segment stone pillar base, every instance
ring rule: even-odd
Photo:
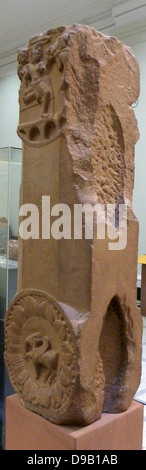
[[[143,405],[134,401],[132,403],[128,410],[124,412],[115,414],[103,414],[100,420],[86,427],[72,427],[55,425],[38,415],[30,411],[24,407],[18,395],[15,394],[7,398],[6,403],[6,450],[142,450],[143,422]]]

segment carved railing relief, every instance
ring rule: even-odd
[[[87,26],[73,25],[52,30],[31,39],[28,45],[18,52],[18,74],[21,82],[19,95],[20,109],[18,133],[23,142],[23,161],[20,204],[36,204],[42,216],[42,196],[51,196],[51,207],[58,203],[67,204],[73,214],[74,204],[102,204],[105,209],[107,204],[115,204],[116,212],[115,235],[118,228],[119,204],[127,204],[127,245],[121,250],[109,250],[107,230],[112,224],[106,219],[105,239],[96,238],[96,223],[94,219],[94,239],[56,239],[42,236],[42,220],[40,216],[40,239],[19,240],[19,258],[18,291],[7,311],[5,323],[5,359],[11,382],[27,407],[56,423],[86,425],[100,418],[102,411],[119,412],[128,408],[139,385],[141,373],[141,346],[142,326],[140,314],[136,306],[136,288],[138,224],[132,209],[132,199],[134,180],[134,146],[139,136],[135,117],[131,105],[137,100],[139,93],[139,68],[132,51],[114,38],[107,37]]]

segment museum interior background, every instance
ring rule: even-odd
[[[17,74],[17,50],[26,43],[31,36],[61,25],[68,25],[74,23],[80,23],[92,26],[103,34],[112,35],[123,41],[126,45],[131,46],[139,62],[141,78],[141,91],[139,101],[134,106],[140,134],[140,139],[136,145],[135,162],[135,183],[133,199],[133,210],[140,223],[139,238],[139,249],[138,256],[146,253],[146,186],[145,182],[146,174],[146,160],[145,156],[146,142],[146,57],[146,2],[139,0],[90,0],[73,0],[66,0],[46,1],[32,0],[28,2],[21,0],[8,0],[4,2],[0,0],[1,15],[0,20],[0,370],[0,419],[3,420],[5,395],[13,392],[5,373],[2,359],[3,353],[3,318],[8,305],[17,290],[17,253],[18,219],[19,189],[21,177],[21,141],[16,132],[19,117],[18,92],[20,84]],[[141,282],[141,265],[138,265],[137,278],[137,286],[140,290]],[[1,434],[1,442],[3,438]]]

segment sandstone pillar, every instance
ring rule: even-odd
[[[136,292],[138,224],[132,209],[132,199],[134,180],[134,146],[139,136],[136,121],[131,105],[137,100],[139,93],[139,68],[132,51],[114,38],[106,37],[88,26],[75,25],[52,30],[31,39],[28,45],[18,52],[18,74],[21,81],[20,92],[20,115],[18,133],[23,142],[23,160],[20,205],[33,204],[39,209],[39,232],[36,218],[35,238],[19,239],[19,271],[18,292],[8,309],[5,322],[5,359],[12,384],[23,400],[25,406],[58,424],[86,425],[100,418],[102,411],[120,412],[128,408],[139,385],[141,372],[141,342],[142,328],[141,317],[136,307]],[[74,208],[79,204],[101,205],[100,221],[102,225],[103,207],[106,213],[107,204],[115,205],[115,227],[109,218],[105,217],[105,236],[97,237],[97,221],[95,216],[93,237],[78,238],[74,233]],[[68,206],[71,216],[71,237],[55,238],[55,224],[49,234],[49,218],[51,213],[51,223],[57,219],[57,212],[51,212],[57,204],[62,204],[61,210]],[[109,245],[109,232],[118,237],[119,232],[119,205],[127,205],[127,241],[119,250],[117,241],[112,241],[113,247]],[[50,208],[44,197],[50,196]],[[82,227],[84,231],[86,221],[84,216]]]

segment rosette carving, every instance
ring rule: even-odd
[[[15,389],[21,396],[26,403],[30,403],[35,406],[47,408],[50,415],[50,419],[55,410],[57,413],[62,412],[69,406],[76,379],[76,357],[74,335],[71,325],[60,306],[52,297],[41,291],[28,290],[22,291],[16,295],[7,312],[5,323],[5,333],[6,337],[5,346],[5,359],[11,381]]]

